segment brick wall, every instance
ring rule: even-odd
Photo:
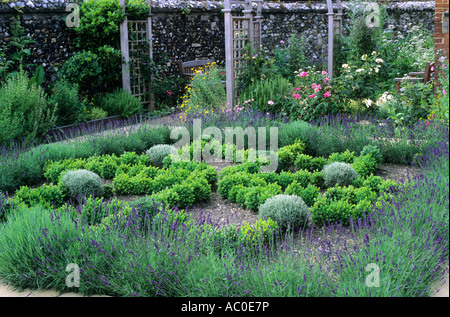
[[[447,57],[448,62],[449,54],[449,0],[435,0],[435,48],[436,52],[441,51],[439,55],[436,55],[436,62],[438,65],[438,56],[443,53]],[[438,86],[439,84],[439,72],[436,78]]]
[[[449,55],[449,0],[435,0],[435,46],[436,50],[445,50],[447,58]]]

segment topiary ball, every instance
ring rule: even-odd
[[[100,176],[88,170],[80,169],[81,170],[69,171],[65,173],[61,180],[62,185],[67,189],[69,197],[76,198],[80,195],[87,197],[93,195],[98,197],[104,195],[104,190],[102,186],[102,182]]]
[[[353,167],[349,164],[341,162],[333,162],[333,163],[326,165],[323,170],[322,173],[324,177],[324,183],[326,187],[333,187],[337,185],[343,186],[347,186],[351,185],[354,180],[358,177],[358,174]]]
[[[309,210],[302,198],[294,195],[286,195],[280,194],[267,199],[259,208],[259,218],[264,219],[270,218],[278,223],[279,227],[285,229],[292,226],[295,228],[304,227],[308,225],[309,214]]]
[[[146,153],[149,159],[151,165],[158,167],[163,167],[163,162],[164,158],[170,154],[174,154],[178,152],[177,151],[176,148],[171,145],[163,144],[152,146]]]

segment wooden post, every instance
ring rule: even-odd
[[[333,75],[333,61],[334,39],[334,14],[332,0],[327,0],[328,14],[327,12],[328,20],[328,74],[331,79]]]
[[[149,44],[149,56],[151,60],[153,59],[152,30],[152,10],[151,12],[152,4],[152,0],[146,0],[147,5],[149,9],[149,13],[147,18],[146,33],[146,38]],[[154,108],[154,104],[155,100],[153,86],[153,78],[150,78],[150,85],[149,89],[151,89],[150,97],[150,101],[148,107],[148,111],[151,112]]]
[[[128,20],[126,16],[120,25],[120,44],[123,61],[122,66],[122,83],[123,89],[131,93],[130,75],[129,66],[129,57],[128,34]],[[120,0],[120,5],[125,13],[125,0]]]
[[[233,62],[233,36],[232,32],[233,28],[232,25],[231,0],[224,0],[224,9],[221,11],[224,13],[225,35],[225,52],[226,74],[226,85],[227,105],[227,109],[232,109],[234,106],[234,83],[234,68],[232,64]]]

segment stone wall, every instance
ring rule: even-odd
[[[217,1],[193,1],[153,0],[153,33],[155,58],[165,51],[169,58],[169,73],[178,74],[178,61],[205,58],[216,60],[221,65],[224,60],[224,23],[221,3]],[[68,15],[64,6],[73,1],[67,0],[38,0],[36,1],[16,1],[12,3],[0,5],[0,43],[8,42],[10,38],[9,25],[15,15],[20,15],[27,32],[37,43],[33,46],[31,62],[44,65],[48,74],[54,73],[66,59],[72,55],[75,49],[72,43],[73,34],[62,19]],[[309,3],[301,2],[290,3],[266,1],[263,7],[263,45],[270,50],[294,33],[298,34],[307,41],[306,53],[309,59],[324,59],[327,51],[327,21],[325,1]],[[411,26],[421,24],[430,32],[434,32],[434,0],[424,2],[400,2],[390,5],[388,12],[389,18],[386,24],[393,25],[396,32],[406,33]],[[23,13],[16,13],[19,6]]]

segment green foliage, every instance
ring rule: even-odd
[[[253,186],[248,188],[244,190],[245,194],[245,200],[242,204],[242,201],[238,201],[237,197],[239,193],[236,195],[236,201],[239,205],[244,206],[248,209],[253,210],[251,211],[257,212],[260,205],[264,204],[266,200],[274,196],[282,193],[281,188],[278,184],[270,184],[266,186]]]
[[[251,176],[247,173],[243,172],[236,172],[238,173],[231,174],[221,177],[220,181],[218,183],[218,187],[217,191],[219,195],[223,198],[228,198],[229,192],[233,187],[240,184],[246,186],[250,183]]]
[[[18,66],[18,70],[21,72],[26,68],[32,65],[26,62],[27,58],[31,55],[31,50],[26,46],[37,43],[29,37],[26,33],[25,29],[21,25],[19,18],[15,18],[11,24],[10,28],[11,36],[12,34],[11,40],[8,47],[15,47],[15,52],[11,54],[10,59],[17,62]]]
[[[215,62],[209,64],[199,70],[197,70],[195,75],[190,82],[190,87],[187,88],[186,94],[182,97],[183,101],[180,107],[184,111],[192,114],[196,114],[202,111],[210,111],[214,109],[226,107],[226,92],[220,75],[218,75],[224,71],[222,69],[218,68]]]
[[[266,202],[259,207],[259,218],[263,219],[267,219],[269,218],[277,222],[278,226],[284,229],[292,227],[296,228],[305,227],[308,223],[308,219],[309,211],[307,206],[301,198],[297,196],[285,195],[277,195],[266,200]]]
[[[117,49],[111,46],[105,45],[100,47],[95,51],[98,56],[100,66],[102,70],[102,88],[107,91],[111,91],[111,88],[120,86],[121,75],[122,57],[120,49]]]
[[[166,208],[174,207],[178,205],[180,198],[178,194],[174,189],[170,188],[166,188],[150,196],[158,205],[162,205]]]
[[[183,209],[187,207],[192,207],[192,206],[195,202],[194,188],[193,187],[190,183],[185,181],[179,184],[174,184],[171,188],[174,192],[178,194],[177,207],[181,209]]]
[[[84,197],[88,197],[92,195],[99,197],[103,195],[103,191],[102,182],[98,175],[90,171],[81,169],[82,170],[69,171],[64,174],[61,179],[61,184],[67,189],[69,197],[76,198],[80,195]]]
[[[148,149],[146,153],[149,159],[150,164],[157,167],[162,167],[163,165],[163,159],[167,156],[171,154],[176,153],[176,148],[170,145],[164,144],[159,144],[161,145],[156,145]]]
[[[369,188],[376,193],[380,193],[381,187],[382,182],[383,184],[383,180],[380,176],[376,176],[372,175],[368,177],[363,181],[363,186]]]
[[[280,160],[279,164],[280,164],[279,168],[282,170],[286,170],[295,163],[296,158],[305,151],[305,143],[299,140],[295,140],[294,142],[288,145],[286,145],[278,149],[278,156]]]
[[[250,242],[255,245],[262,244],[268,244],[273,236],[278,227],[277,223],[273,220],[269,218],[269,219],[265,220],[263,219],[259,219],[252,225],[245,221],[240,227],[240,234],[245,242]]]
[[[448,61],[445,56],[441,55],[438,60],[440,65],[435,68],[439,70],[440,82],[440,86],[437,90],[433,101],[431,104],[431,113],[429,114],[429,118],[435,118],[447,124],[449,123],[449,78],[450,80],[449,71],[449,65]],[[442,52],[438,52],[439,55]]]
[[[191,175],[191,178],[187,180],[190,184],[193,190],[193,194],[195,202],[201,202],[210,200],[212,192],[211,187],[206,178],[202,177],[192,177]]]
[[[309,122],[322,116],[330,114],[336,114],[342,111],[342,104],[338,94],[334,90],[334,86],[332,86],[332,80],[326,71],[320,70],[310,66],[309,67],[296,71],[295,89],[292,90],[289,96],[292,102],[287,104],[282,110],[289,117],[293,119],[301,119]]]
[[[276,69],[278,74],[287,79],[292,83],[294,82],[296,76],[295,72],[304,67],[306,67],[307,62],[306,58],[304,54],[305,50],[305,38],[301,38],[296,34],[291,34],[287,44],[285,41],[280,42],[280,45],[275,48],[272,54],[273,54],[274,65]]]
[[[373,155],[365,155],[357,157],[351,165],[356,172],[357,172],[359,176],[363,177],[367,177],[374,173],[375,172],[378,165],[376,159],[371,156]]]
[[[91,89],[95,89],[100,87],[103,81],[103,75],[105,70],[102,69],[100,59],[98,55],[90,51],[81,51],[76,53],[66,61],[58,72],[58,76],[60,80],[64,80],[71,83],[79,86],[80,90],[85,91]]]
[[[105,118],[108,116],[108,112],[98,107],[92,107],[90,110],[88,115],[87,116],[87,120],[96,120],[100,119]]]
[[[59,80],[55,82],[52,91],[51,99],[57,106],[57,117],[56,126],[62,126],[84,121],[83,112],[83,107],[81,99],[80,100],[78,85],[69,82],[65,80]]]
[[[100,223],[102,219],[112,214],[122,212],[126,209],[129,209],[126,211],[128,214],[131,209],[127,204],[122,201],[115,198],[111,200],[107,200],[101,197],[94,197],[90,196],[82,199],[80,204],[81,206],[78,217],[79,217],[88,223],[88,224],[93,225]]]
[[[296,167],[297,168],[301,170],[306,170],[310,171],[312,168],[312,159],[314,159],[310,156],[305,154],[301,154],[297,156],[294,163]]]
[[[383,162],[383,158],[382,154],[380,150],[377,146],[371,145],[365,145],[360,153],[360,156],[362,156],[370,154],[376,160],[377,164],[381,164]]]
[[[320,172],[315,172],[311,173],[310,177],[311,179],[311,184],[318,187],[322,189],[325,188],[325,182],[324,177],[322,171],[318,171]]]
[[[304,121],[298,120],[293,120],[288,123],[284,125],[282,129],[279,132],[279,143],[280,147],[284,147],[295,143],[298,141],[305,143],[304,154],[314,154],[309,152],[310,148],[308,143],[311,139],[312,133],[314,131],[314,127],[309,123]]]
[[[66,194],[64,189],[59,185],[52,185],[54,184],[45,185],[45,184],[37,188],[32,189],[27,186],[21,186],[14,196],[13,201],[14,204],[18,204],[22,203],[29,207],[37,206],[38,205],[42,205],[48,208],[57,208],[63,205],[66,198]]]
[[[284,193],[286,195],[294,195],[298,196],[303,199],[303,200],[308,207],[309,207],[313,206],[316,200],[319,195],[319,188],[311,184],[309,185],[305,188],[301,186],[295,181],[294,181],[287,187]]]
[[[355,161],[355,157],[354,152],[350,152],[348,149],[344,152],[340,153],[333,153],[329,156],[328,161],[329,163],[336,162],[341,162],[351,164]]]
[[[87,0],[80,3],[80,14],[79,27],[74,28],[76,35],[75,42],[76,46],[80,49],[92,50],[104,45],[108,45],[116,40],[119,32],[119,23],[124,19],[124,15],[118,0]]]
[[[312,218],[315,224],[319,226],[325,225],[329,223],[334,223],[336,222],[341,223],[346,226],[350,224],[350,218],[355,220],[361,217],[365,211],[367,211],[371,203],[366,200],[362,200],[356,205],[351,203],[347,200],[342,199],[338,200],[334,200],[330,202],[324,197],[319,197],[316,201],[314,205],[311,209]]]
[[[341,162],[334,162],[325,166],[322,172],[324,177],[324,185],[327,187],[332,187],[338,184],[342,186],[347,186],[351,184],[358,176],[357,171],[349,164]]]
[[[262,112],[277,113],[282,109],[282,101],[284,101],[285,96],[289,95],[293,89],[293,87],[289,80],[277,75],[276,77],[253,83],[244,91],[242,93],[240,97],[241,103],[250,100],[252,107]]]
[[[0,144],[9,145],[11,140],[22,142],[26,138],[29,142],[40,137],[52,127],[56,121],[56,116],[57,106],[50,104],[43,90],[35,85],[29,85],[27,75],[23,72],[17,72],[10,75],[5,83],[0,88]]]
[[[127,118],[139,114],[143,112],[143,108],[141,98],[135,97],[126,91],[122,89],[118,89],[113,92],[107,93],[99,98],[98,101],[100,107],[108,112],[109,115],[120,115]]]

